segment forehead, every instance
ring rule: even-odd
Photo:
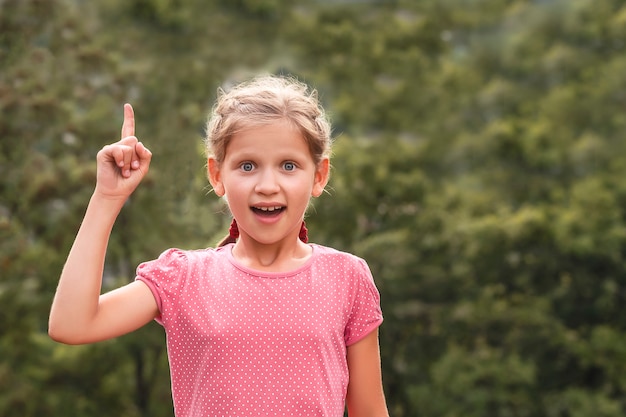
[[[249,127],[235,133],[231,138],[226,149],[226,159],[229,155],[240,154],[249,154],[262,155],[271,154],[278,155],[290,153],[305,153],[310,156],[310,151],[307,142],[299,129],[287,121],[281,120],[275,122]]]

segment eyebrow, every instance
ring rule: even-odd
[[[304,153],[297,151],[287,151],[280,149],[273,151],[273,153],[276,159],[285,160],[300,160],[303,156],[313,159],[308,152]],[[239,160],[254,159],[261,156],[259,152],[253,152],[245,150],[244,151],[234,152],[232,157],[234,157]]]

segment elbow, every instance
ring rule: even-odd
[[[86,343],[80,341],[79,339],[56,332],[53,332],[49,330],[48,333],[49,337],[54,341],[60,343],[68,345],[77,345],[84,344]]]
[[[60,331],[55,327],[49,324],[48,331],[48,335],[53,341],[66,344],[71,344],[66,336]]]
[[[51,321],[50,320],[48,327],[48,335],[53,341],[64,344],[70,345],[74,345],[83,344],[80,340],[76,335]]]

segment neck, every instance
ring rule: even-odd
[[[270,272],[284,272],[293,270],[303,265],[311,256],[312,250],[310,246],[302,242],[298,239],[294,242],[290,240],[289,242],[281,242],[273,244],[263,244],[255,241],[246,236],[241,236],[237,241],[233,249],[233,255],[237,261],[251,269]]]

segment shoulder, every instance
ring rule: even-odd
[[[364,259],[353,254],[322,245],[313,244],[314,250],[314,254],[316,262],[326,264],[335,268],[341,269],[345,272],[350,271],[359,274],[363,274],[367,276],[371,275],[369,267],[367,263]]]
[[[317,244],[310,244],[313,246],[315,255],[321,258],[321,259],[325,259],[337,261],[341,261],[349,263],[364,263],[365,260],[351,253],[343,251],[330,247]]]
[[[190,262],[199,261],[210,259],[226,258],[229,252],[229,246],[223,246],[225,247],[193,249],[189,249],[169,248],[160,254],[159,258],[171,259],[184,258],[190,261]]]
[[[218,257],[225,254],[224,248],[216,248],[194,249],[190,250],[175,248],[169,248],[161,253],[155,260],[144,262],[144,264],[152,263],[156,262],[163,263],[192,262],[197,262]]]
[[[203,263],[223,260],[227,260],[230,253],[230,246],[223,246],[225,247],[211,248],[196,249],[190,250],[172,249],[168,250],[171,251],[178,256],[181,256],[186,258],[188,262],[192,264],[197,263]]]
[[[218,262],[219,260],[227,258],[227,251],[222,248],[211,248],[203,249],[187,250],[176,248],[171,248],[162,252],[156,259],[142,263],[137,267],[137,276],[157,276],[164,278],[182,277],[199,268],[205,268]]]

